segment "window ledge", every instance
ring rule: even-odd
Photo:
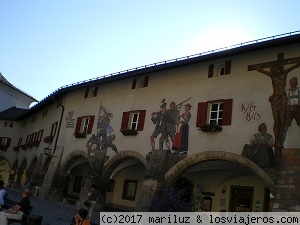
[[[75,138],[86,138],[86,133],[74,133]]]
[[[122,131],[121,131],[124,136],[134,136],[138,134],[138,131],[136,130],[124,130]]]
[[[45,136],[43,140],[45,143],[51,143],[53,140],[53,136]]]
[[[222,127],[220,125],[216,125],[204,124],[205,125],[201,125],[199,130],[204,131],[202,132],[213,133],[222,131]]]

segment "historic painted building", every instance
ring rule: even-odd
[[[143,210],[146,203],[153,195],[161,183],[172,185],[189,190],[188,198],[192,199],[200,185],[203,197],[202,211],[218,211],[223,208],[232,211],[262,211],[275,210],[300,211],[299,175],[300,130],[294,119],[290,127],[285,124],[288,100],[286,92],[289,87],[289,80],[293,77],[300,79],[300,33],[295,33],[264,39],[205,53],[153,64],[69,85],[59,89],[25,112],[9,121],[15,124],[9,134],[11,141],[9,146],[1,155],[4,168],[0,173],[12,187],[30,185],[33,194],[42,198],[79,204],[84,201],[92,183],[96,183],[100,190],[98,210],[108,207],[120,210]],[[265,123],[274,140],[274,164],[264,167],[241,155],[245,145],[249,143],[261,123]],[[1,116],[0,137],[7,135],[3,124],[7,120]]]

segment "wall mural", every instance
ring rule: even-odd
[[[288,107],[288,98],[286,92],[286,86],[288,73],[300,66],[300,57],[284,59],[284,54],[279,52],[277,60],[269,62],[256,64],[248,66],[248,71],[252,71],[255,70],[261,73],[270,77],[272,81],[273,89],[273,94],[269,97],[269,101],[271,105],[274,121],[273,130],[275,137],[275,151],[276,155],[280,157],[280,152],[283,147],[287,130],[290,125],[287,119],[286,120],[287,114],[291,107]],[[299,108],[299,101],[297,105],[292,108]],[[277,157],[277,166],[280,160]],[[298,125],[300,124],[298,119],[296,119]],[[287,68],[284,66],[291,66]],[[291,115],[290,113],[287,115]]]
[[[74,111],[69,111],[68,116],[66,118],[66,128],[73,128],[75,125],[75,120],[77,119],[73,119],[74,113]]]
[[[256,103],[255,105],[255,101],[251,102],[246,102],[242,103],[241,110],[241,112],[243,112],[245,116],[245,120],[248,122],[252,120],[260,120],[261,117],[260,112],[257,108]]]
[[[153,151],[155,148],[155,140],[160,134],[158,149],[163,151],[163,146],[165,142],[165,144],[169,153],[171,153],[172,148],[174,154],[186,154],[188,150],[188,140],[189,128],[188,124],[191,117],[190,110],[192,106],[189,103],[183,104],[192,98],[189,98],[176,105],[174,101],[170,102],[168,110],[167,105],[165,98],[161,101],[160,110],[152,113],[151,116],[151,120],[155,126],[154,130],[150,138],[150,142]],[[184,113],[180,114],[181,107],[184,106]]]
[[[116,153],[118,153],[117,147],[112,143],[115,141],[116,135],[114,134],[114,130],[111,125],[110,122],[112,117],[113,117],[112,113],[108,111],[105,107],[101,105],[99,109],[97,127],[97,133],[92,135],[92,136],[85,145],[88,147],[88,152],[90,156],[93,155],[94,152],[98,150],[106,150],[110,148]]]

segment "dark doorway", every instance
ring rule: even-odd
[[[231,186],[230,202],[229,207],[229,211],[234,212],[250,212],[252,211],[253,201],[253,197],[254,189],[253,187],[237,186]]]
[[[182,177],[175,182],[174,186],[175,190],[180,190],[182,194],[183,192],[183,197],[184,201],[188,202],[192,201],[191,200],[193,189],[193,183],[187,179]]]

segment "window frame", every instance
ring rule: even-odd
[[[211,78],[215,76],[222,76],[231,74],[231,60],[226,60],[228,61],[220,62],[222,63],[210,64],[208,67],[208,78]],[[223,71],[221,68],[222,68],[224,67],[224,74],[221,74],[221,71]],[[218,74],[216,75],[213,74]]]
[[[83,133],[87,134],[91,134],[95,118],[95,116],[81,116],[83,117],[78,117],[77,120],[75,128],[75,134]],[[87,118],[89,119],[88,125],[87,126],[86,133],[84,131],[84,123],[83,125],[84,119],[88,119]]]
[[[232,113],[233,99],[221,99],[217,100],[203,102],[199,102],[198,104],[197,117],[196,123],[196,127],[199,127],[210,122],[209,121],[208,113],[210,113],[209,108],[209,104],[220,102],[223,102],[223,107],[222,124],[218,124],[221,126],[224,126],[231,125],[232,121]]]
[[[138,78],[133,79],[132,84],[132,89],[137,89],[141,88],[148,87],[149,80],[149,76],[144,76],[146,77]]]
[[[222,123],[220,124],[219,121],[220,119],[222,120],[223,120],[223,116],[220,118],[220,112],[222,112],[222,116],[223,115],[224,103],[223,101],[219,101],[215,102],[209,102],[208,105],[208,109],[209,107],[207,114],[208,118],[207,119],[207,123],[211,125],[218,125],[222,125]],[[216,115],[216,117],[214,118],[212,118],[212,114],[215,113]],[[216,104],[217,108],[215,111],[213,108]]]
[[[123,112],[122,120],[121,124],[121,128],[120,131],[129,130],[131,130],[132,124],[133,116],[138,113],[138,120],[136,126],[136,130],[139,131],[143,131],[144,127],[146,112],[146,110],[133,110],[131,111]]]

